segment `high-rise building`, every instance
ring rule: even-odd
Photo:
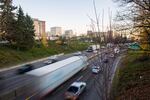
[[[62,34],[62,28],[60,27],[51,27],[51,35],[56,36],[61,36]]]
[[[66,38],[70,38],[73,37],[73,30],[66,30],[64,35]]]
[[[42,35],[43,37],[45,33],[46,35],[45,30],[45,21],[42,21],[37,19],[33,19],[34,23],[35,35],[35,39],[41,39],[42,37]]]

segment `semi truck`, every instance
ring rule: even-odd
[[[86,51],[88,52],[92,52],[100,49],[100,45],[92,45],[89,47],[88,48]]]
[[[5,84],[2,84],[1,82],[0,87],[4,86],[3,87],[0,91],[0,100],[23,100],[27,99],[27,100],[31,99],[33,100],[37,100],[40,98],[41,98],[51,92],[56,88],[72,77],[74,75],[80,71],[80,70],[85,69],[88,64],[87,60],[88,60],[86,56],[75,56],[68,58],[64,60],[48,65],[45,66],[31,71],[24,74],[24,78],[28,78],[27,79],[25,82],[21,81],[18,83],[14,83],[17,85],[14,87],[10,88],[12,84],[10,83],[7,84],[5,88]]]

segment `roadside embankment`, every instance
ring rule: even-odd
[[[112,89],[111,93],[112,97],[113,100],[149,100],[150,98],[150,64],[150,57],[146,52],[136,51],[130,51],[132,52],[128,52],[128,54],[123,58],[116,71],[115,76],[113,80]]]
[[[51,56],[52,55],[60,54],[61,53],[71,53],[73,52],[85,50],[89,45],[88,43],[72,42],[71,42],[69,46],[67,45],[59,45],[54,42],[50,42],[48,47],[47,48],[42,46],[36,47],[33,48],[29,50],[25,50],[23,51],[14,49],[7,47],[0,47],[0,69],[3,68],[12,67],[12,66],[28,62],[39,59]]]

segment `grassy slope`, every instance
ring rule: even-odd
[[[26,51],[19,51],[12,49],[4,47],[0,47],[0,68],[7,67],[21,63],[37,59],[45,57],[56,54],[61,53],[69,53],[74,52],[80,50],[85,50],[88,46],[88,44],[86,43],[72,42],[70,46],[68,47],[69,46],[64,46],[55,44],[55,42],[50,42],[48,48],[40,47],[38,48],[36,47],[30,50]]]
[[[142,56],[142,55],[141,51],[140,53],[130,52],[123,60],[120,65],[116,73],[115,77],[113,81],[113,91],[112,91],[115,98],[113,99],[116,100],[150,100],[150,58],[147,60],[143,61],[141,60]]]

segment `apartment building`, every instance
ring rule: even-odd
[[[45,25],[45,21],[42,21],[38,19],[33,19],[35,32],[35,39],[38,40],[42,38],[42,37],[46,35],[46,34],[45,31],[46,33]]]

